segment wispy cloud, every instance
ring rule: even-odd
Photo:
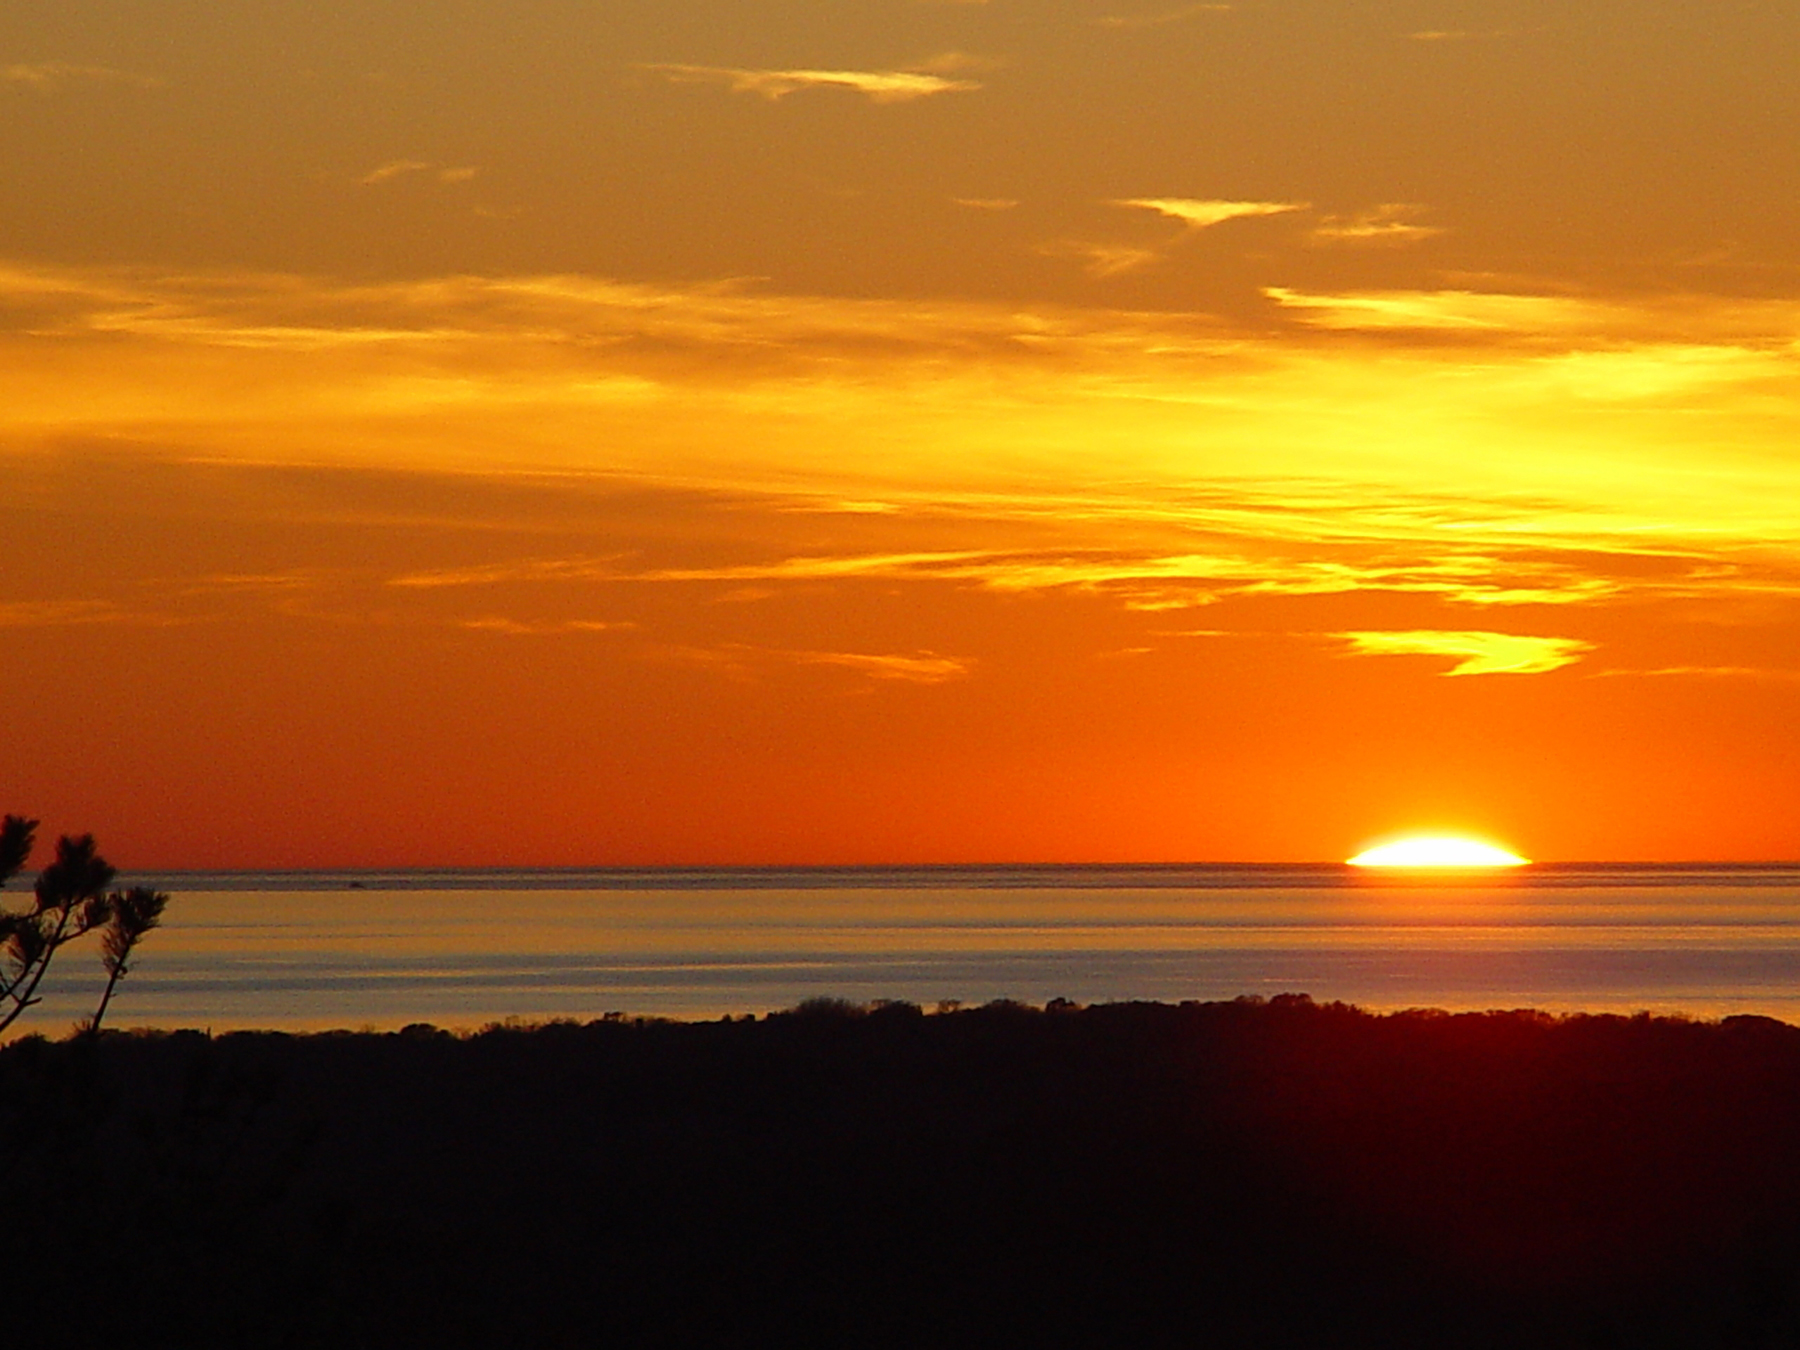
[[[432,589],[528,583],[723,584],[848,581],[945,581],[1006,593],[1068,589],[1111,594],[1129,609],[1150,611],[1194,607],[1232,596],[1337,594],[1363,590],[1421,594],[1472,605],[1568,604],[1607,598],[1618,585],[1554,564],[1527,565],[1471,553],[1412,566],[1221,549],[1213,553],[1160,554],[1101,549],[1042,552],[996,550],[796,556],[769,561],[689,568],[635,568],[616,558],[527,559],[468,568],[409,573],[388,579],[393,588]]]
[[[1191,229],[1203,229],[1234,219],[1274,215],[1305,209],[1305,203],[1171,198],[1144,198],[1140,199],[1119,199],[1112,202],[1115,206],[1153,211],[1182,223]]]
[[[933,685],[969,677],[975,664],[972,659],[947,656],[931,651],[901,654],[771,648],[738,643],[728,643],[713,647],[674,647],[661,649],[661,654],[680,660],[746,673],[755,666],[774,664],[843,668],[877,681]]]
[[[1522,30],[1512,29],[1490,30],[1428,29],[1406,33],[1408,39],[1421,42],[1459,42],[1496,40],[1518,36]]]
[[[639,625],[631,621],[601,620],[569,620],[537,621],[490,615],[456,620],[456,626],[467,630],[496,633],[511,636],[539,636],[594,633],[635,630]]]
[[[1122,275],[1159,261],[1163,256],[1158,251],[1141,247],[1080,240],[1057,240],[1040,245],[1038,251],[1046,256],[1080,260],[1084,272],[1097,280]]]
[[[583,400],[652,392],[643,379],[617,367],[627,349],[658,353],[654,366],[682,352],[727,352],[808,363],[812,352],[833,362],[851,354],[865,360],[911,352],[934,359],[953,354],[1043,358],[1097,343],[1108,348],[1140,339],[1171,351],[1186,320],[1087,309],[1037,308],[975,302],[921,302],[762,294],[737,282],[668,287],[581,276],[452,277],[374,285],[335,285],[287,275],[162,274],[137,270],[19,268],[0,263],[0,313],[11,303],[30,307],[34,331],[44,336],[123,335],[202,346],[302,352],[406,347],[414,359],[459,348],[487,363],[493,355],[578,353],[604,342],[612,356],[602,369],[582,360],[559,388],[583,391]],[[1196,335],[1217,326],[1207,319],[1194,327]],[[528,387],[510,379],[514,400]]]
[[[1406,203],[1386,203],[1349,216],[1325,216],[1310,232],[1309,239],[1318,243],[1357,246],[1389,246],[1413,244],[1446,233],[1442,228],[1416,223],[1415,217],[1424,211],[1425,207]]]
[[[1187,235],[1235,219],[1274,215],[1303,209],[1305,204],[1172,198],[1113,199],[1111,206],[1150,211],[1181,223]],[[1044,255],[1079,259],[1088,275],[1098,279],[1106,279],[1142,269],[1163,259],[1163,251],[1142,246],[1076,239],[1060,239],[1038,246]]]
[[[1144,13],[1107,15],[1095,18],[1092,22],[1099,27],[1118,30],[1137,30],[1160,27],[1179,22],[1195,16],[1230,12],[1236,6],[1224,3],[1200,3],[1186,5],[1171,9]]]
[[[676,83],[721,83],[734,92],[752,93],[773,101],[807,88],[839,88],[859,93],[879,104],[906,102],[947,92],[981,89],[980,82],[952,78],[923,71],[857,71],[810,69],[750,69],[667,63],[647,63],[638,67]]]
[[[934,54],[905,67],[905,71],[945,76],[996,71],[1003,68],[1009,63],[1001,58],[986,56],[957,49],[951,49]]]
[[[976,198],[954,197],[950,199],[952,204],[975,210],[995,212],[1011,210],[1020,204],[1017,199],[1007,198]]]
[[[47,628],[112,624],[146,627],[172,627],[194,622],[196,617],[153,607],[129,607],[112,601],[90,600],[50,600],[46,601],[17,601],[0,603],[0,628]]]
[[[294,594],[317,588],[327,577],[319,569],[303,568],[280,572],[262,573],[219,573],[192,578],[183,586],[181,594],[188,596],[273,595]]]
[[[1594,645],[1578,639],[1521,635],[1482,631],[1411,630],[1407,631],[1353,631],[1333,635],[1350,643],[1355,655],[1421,655],[1456,658],[1458,663],[1443,674],[1450,676],[1547,673],[1575,663]]]
[[[630,569],[617,555],[527,559],[470,567],[410,573],[388,579],[389,586],[420,589],[524,583],[551,583],[594,580],[679,582],[706,581],[808,580],[903,575],[938,566],[969,561],[984,556],[974,552],[935,552],[788,558],[773,562],[692,568]]]
[[[441,184],[452,185],[469,182],[479,175],[479,168],[472,166],[438,166],[428,160],[400,159],[386,162],[368,171],[357,179],[359,184],[371,186],[378,185],[409,175],[430,173]]]
[[[364,185],[378,185],[406,175],[425,171],[431,167],[427,161],[403,159],[385,162],[361,176],[357,181]]]
[[[0,81],[27,86],[41,93],[52,93],[72,84],[103,84],[124,85],[146,89],[165,87],[166,81],[159,78],[106,66],[53,61],[40,63],[15,63],[0,68]]]
[[[1716,666],[1683,665],[1641,669],[1614,668],[1594,672],[1595,677],[1631,677],[1775,680],[1780,681],[1800,681],[1800,669],[1792,669],[1740,666]]]
[[[1210,376],[1305,359],[1302,351],[1255,350],[1209,315],[1050,306],[769,295],[741,282],[662,287],[583,276],[448,277],[370,285],[343,285],[277,274],[172,274],[133,269],[28,268],[0,263],[0,312],[21,305],[39,336],[128,335],[201,345],[301,351],[407,346],[420,358],[433,348],[480,346],[489,357],[533,351],[532,364],[553,353],[579,353],[603,341],[612,355],[603,367],[580,361],[563,387],[588,399],[649,392],[638,373],[651,367],[619,360],[634,346],[659,353],[735,350],[767,360],[779,354],[879,361],[909,357],[1103,361],[1112,366],[1206,360]],[[1796,302],[1679,296],[1636,302],[1554,294],[1498,293],[1463,289],[1314,292],[1272,286],[1264,293],[1310,326],[1326,330],[1411,329],[1426,344],[1454,338],[1460,352],[1469,333],[1525,333],[1570,344],[1570,357],[1619,363],[1629,343],[1647,353],[1678,342],[1691,368],[1705,350],[1776,358],[1789,351],[1800,311]],[[1075,240],[1041,244],[1043,253],[1077,258],[1111,274],[1156,260],[1153,250]]]
[[[388,579],[387,584],[394,587],[420,589],[529,583],[549,583],[614,578],[621,576],[615,555],[517,560],[467,567],[409,573]]]
[[[856,671],[874,679],[926,684],[938,684],[970,675],[973,663],[967,659],[944,656],[928,651],[910,655],[823,651],[779,651],[771,654],[804,665],[834,666]]]
[[[129,621],[132,616],[111,602],[93,600],[0,602],[0,628],[48,627]]]
[[[1617,313],[1601,304],[1567,296],[1487,293],[1462,290],[1357,292],[1333,294],[1310,294],[1279,287],[1268,287],[1264,292],[1281,306],[1304,312],[1306,321],[1320,327],[1338,329],[1411,329],[1521,331],[1540,333],[1553,330],[1592,329],[1603,326]]]

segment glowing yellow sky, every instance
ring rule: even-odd
[[[1470,830],[1543,858],[1800,856],[1800,16],[1788,5],[1268,2],[1174,7],[1063,3],[673,3],[194,7],[79,0],[0,13],[0,656],[9,743],[4,806],[100,836],[141,864],[1333,858],[1400,829]]]

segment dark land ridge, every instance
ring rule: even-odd
[[[420,1025],[395,1034],[126,1033],[13,1043],[0,1052],[0,1137],[13,1262],[0,1325],[26,1346],[1217,1347],[1671,1350],[1800,1346],[1800,1030],[1774,1020],[1364,1012],[1287,996],[1209,1004],[994,1005],[926,1015],[910,1005],[808,1004],[787,1013],[701,1024],[617,1018],[453,1035]]]

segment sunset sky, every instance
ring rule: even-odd
[[[0,807],[99,835],[110,857],[134,867],[1336,859],[1405,829],[1470,832],[1542,860],[1800,857],[1800,7],[1787,0],[975,0],[242,0],[12,0],[0,14]]]

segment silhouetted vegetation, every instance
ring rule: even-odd
[[[1366,1013],[1287,997],[1225,1004],[989,1007],[926,1015],[914,1006],[819,1003],[769,1018],[686,1024],[617,1018],[456,1036],[419,1024],[392,1035],[120,1034],[16,1043],[0,1053],[0,1146],[8,1157],[9,1207],[66,1270],[118,1272],[71,1299],[13,1291],[8,1330],[38,1343],[300,1346],[981,1346],[1530,1350],[1791,1346],[1800,1340],[1800,1030],[1755,1017],[1710,1024],[1647,1018]]]
[[[0,1032],[4,1032],[29,1008],[40,1001],[36,993],[54,957],[63,946],[97,929],[102,932],[102,959],[108,978],[97,1009],[84,1027],[97,1033],[119,980],[128,972],[127,959],[145,934],[158,925],[168,896],[143,887],[108,892],[116,871],[100,855],[92,835],[60,837],[54,860],[39,873],[30,911],[0,910],[0,952],[5,956],[0,971]],[[0,888],[19,872],[30,858],[38,821],[8,814],[0,823]]]

